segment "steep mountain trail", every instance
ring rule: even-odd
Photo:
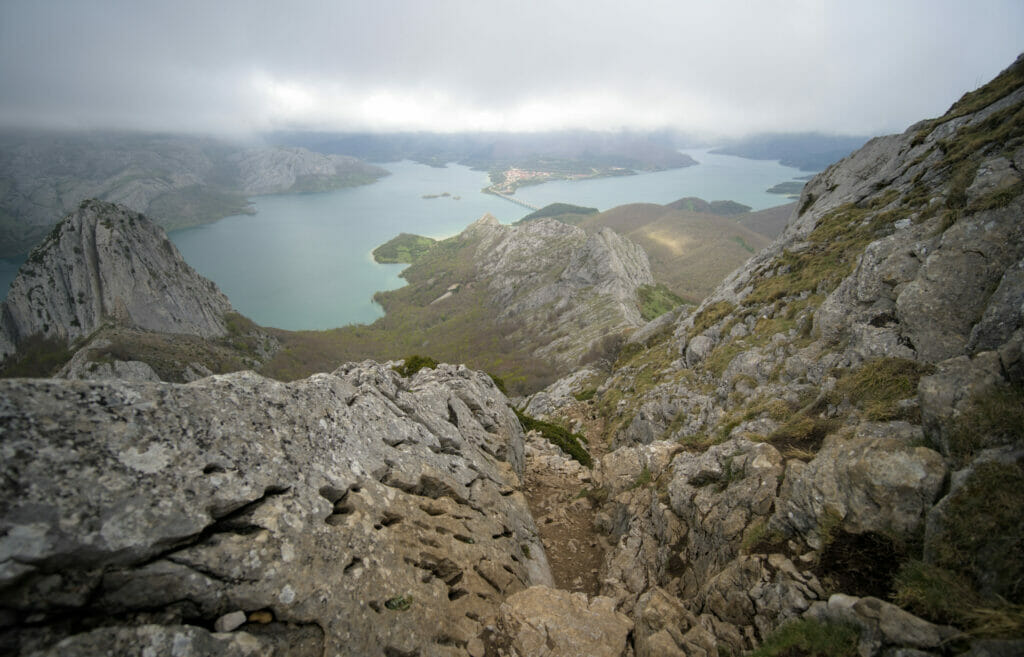
[[[546,552],[556,587],[573,592],[584,592],[591,597],[600,593],[599,573],[608,548],[607,537],[595,529],[596,501],[588,494],[593,488],[591,471],[568,457],[543,437],[532,432],[526,436],[526,457],[524,491]],[[587,448],[596,463],[607,449],[599,440],[604,422],[590,402],[581,402],[563,410],[562,414],[589,441]]]

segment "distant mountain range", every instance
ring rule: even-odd
[[[804,171],[820,171],[850,154],[867,142],[870,137],[857,136],[826,135],[818,133],[798,133],[794,134],[761,134],[733,141],[712,151],[712,153],[732,155],[756,160],[779,160],[781,164],[798,168]]]

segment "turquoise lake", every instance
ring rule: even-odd
[[[211,224],[172,232],[169,236],[192,267],[217,283],[238,310],[261,325],[290,329],[324,329],[355,323],[370,323],[384,313],[372,299],[374,291],[400,288],[403,265],[379,265],[372,260],[371,250],[402,231],[440,238],[454,235],[488,211],[505,224],[527,215],[527,209],[479,190],[488,184],[487,174],[454,164],[441,168],[406,162],[384,164],[392,174],[371,185],[315,194],[262,196],[253,199],[256,214],[228,217]],[[735,200],[759,210],[788,202],[785,197],[764,192],[771,186],[805,174],[772,161],[759,161],[708,153],[703,150],[684,150],[700,163],[688,168],[632,176],[576,181],[558,181],[518,189],[516,196],[538,207],[560,201],[604,210],[631,202],[667,203],[690,195],[710,200]],[[0,259],[0,289],[6,290],[23,258]],[[428,199],[422,197],[446,193],[451,196]]]

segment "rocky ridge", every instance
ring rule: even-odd
[[[192,384],[11,380],[1,381],[2,489],[0,496],[0,641],[5,652],[39,655],[86,655],[114,649],[160,654],[317,655],[482,655],[484,634],[506,597],[533,585],[551,585],[551,575],[520,486],[523,469],[523,432],[506,400],[487,375],[448,365],[403,378],[386,366],[364,362],[288,385],[247,373],[211,377]]]
[[[300,147],[280,147],[269,149],[251,149],[231,158],[237,165],[240,186],[243,193],[255,195],[319,191],[358,184],[365,184],[387,174],[386,170],[362,162],[354,157],[316,153]]]
[[[144,216],[120,206],[88,199],[55,227],[48,238],[34,250],[21,269],[2,307],[0,350],[7,357],[28,337],[39,335],[69,344],[96,331],[106,322],[160,332],[192,334],[207,338],[226,335],[225,314],[232,311],[230,303],[213,282],[198,275],[184,260],[162,230]]]
[[[488,215],[470,226],[458,239],[474,241],[478,276],[486,284],[492,304],[498,311],[498,319],[522,325],[521,331],[539,346],[533,352],[538,356],[575,365],[591,346],[606,335],[645,324],[638,310],[637,287],[654,284],[647,257],[640,247],[607,228],[590,237],[581,229],[550,219],[541,219],[517,226],[504,226]]]
[[[638,623],[654,615],[659,621],[635,631],[636,654],[686,654],[709,641],[734,653],[755,647],[788,619],[852,623],[859,631],[859,654],[952,654],[969,645],[961,633],[1017,639],[999,649],[1019,652],[1024,628],[1012,605],[1024,603],[1020,590],[1023,496],[1018,485],[1024,475],[1024,359],[1024,228],[1024,57],[988,85],[964,97],[942,118],[917,124],[903,134],[876,139],[810,181],[783,235],[725,281],[696,311],[663,318],[625,348],[591,403],[604,416],[612,449],[596,472],[608,499],[596,517],[613,547],[606,553],[601,590]],[[552,418],[565,415],[584,382],[559,382],[542,396]],[[925,592],[936,585],[944,598],[957,591],[955,602],[939,611]],[[1007,622],[1000,630],[978,619],[988,617]],[[703,637],[687,640],[686,627]]]

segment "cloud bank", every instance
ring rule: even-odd
[[[368,2],[181,1],[172,4],[117,0],[32,2],[7,0],[0,9],[0,125],[9,127],[107,128],[239,133],[280,129],[399,131],[536,131],[569,128],[606,129],[671,129],[720,135],[809,130],[855,134],[893,132],[920,118],[941,114],[961,94],[985,82],[1011,62],[1022,48],[1024,3],[1014,0],[966,3],[943,0],[850,3],[799,1],[656,2],[548,1],[487,2],[392,0]]]

